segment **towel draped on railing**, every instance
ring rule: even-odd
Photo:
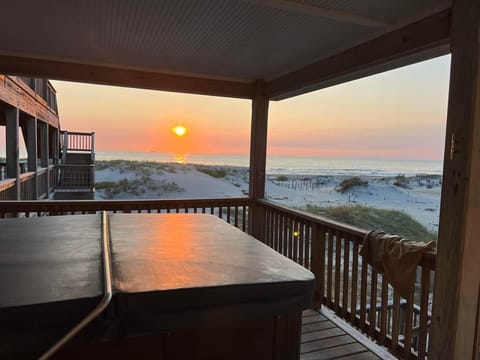
[[[391,235],[379,230],[375,230],[366,234],[361,248],[360,253],[373,268],[379,273],[384,274],[387,280],[402,297],[408,299],[411,295],[414,289],[416,269],[424,253],[435,247],[435,242],[431,241],[427,243],[423,242],[410,241],[400,236]]]

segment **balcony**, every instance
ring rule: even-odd
[[[319,352],[333,353],[332,358],[338,355],[334,350],[345,351],[344,342],[370,344],[366,337],[383,347],[369,346],[379,353],[387,354],[386,349],[399,358],[410,359],[426,359],[429,339],[433,280],[435,265],[435,253],[426,253],[417,269],[418,277],[414,294],[410,299],[403,299],[380,274],[376,273],[358,253],[366,231],[320,217],[289,209],[269,201],[246,198],[225,198],[227,199],[88,201],[41,201],[3,202],[0,211],[0,217],[30,217],[97,213],[103,210],[113,213],[210,213],[245,232],[257,228],[257,238],[268,246],[315,273],[315,284],[313,308],[319,310],[321,315],[311,312],[303,314],[317,318],[304,318],[302,358],[315,359]],[[350,345],[345,348],[352,349],[352,355],[360,354],[363,359],[370,353],[364,345]],[[253,209],[259,214],[255,218],[249,217]],[[329,320],[335,323],[317,324]],[[340,326],[340,330],[325,331]],[[345,333],[355,335],[346,337]],[[327,320],[320,316],[327,316]]]

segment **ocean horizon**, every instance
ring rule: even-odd
[[[308,156],[286,156],[274,155],[267,157],[266,172],[270,175],[336,175],[359,176],[395,176],[401,174],[408,176],[421,174],[442,175],[443,171],[443,161],[437,160],[425,160],[403,159],[331,157],[333,158]],[[180,154],[156,152],[115,151],[106,150],[96,150],[96,160],[120,160],[164,162],[186,164],[198,164],[214,166],[228,166],[249,167],[249,155],[221,154]],[[24,148],[20,148],[20,158],[25,159],[27,155]],[[0,147],[0,158],[5,158],[5,149]]]
[[[414,175],[423,174],[442,175],[443,167],[443,161],[427,160],[397,159],[367,158],[333,158],[317,157],[283,156],[267,156],[267,174],[272,175],[288,174],[293,175],[334,175],[379,176]],[[96,150],[96,160],[119,160],[142,161],[167,162],[216,166],[230,166],[249,167],[249,155],[195,154],[177,154],[157,152],[141,152]]]

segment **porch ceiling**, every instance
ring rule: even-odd
[[[450,7],[450,1],[438,0],[240,0],[163,0],[126,1],[100,0],[49,0],[41,1],[17,0],[2,3],[3,16],[0,25],[0,54],[7,55],[0,62],[0,72],[18,73],[27,71],[31,75],[70,80],[89,81],[88,74],[103,69],[121,69],[130,71],[117,73],[104,81],[100,76],[96,82],[150,88],[162,88],[158,85],[142,83],[141,79],[127,84],[121,79],[136,72],[139,79],[159,73],[158,83],[177,78],[188,82],[189,78],[224,81],[212,85],[220,88],[232,86],[225,96],[251,97],[251,90],[241,87],[258,79],[266,81],[275,80],[297,70]],[[48,62],[24,63],[27,59],[42,59]],[[82,68],[71,68],[72,64],[93,66]],[[66,70],[58,69],[65,63]],[[192,88],[191,92],[202,92]],[[220,90],[210,92],[221,94]]]

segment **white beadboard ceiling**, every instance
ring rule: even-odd
[[[73,0],[0,0],[0,53],[71,62],[203,77],[215,79],[227,79],[250,82],[256,79],[270,80],[413,21],[448,7],[450,2],[442,0],[85,0],[81,1]]]

